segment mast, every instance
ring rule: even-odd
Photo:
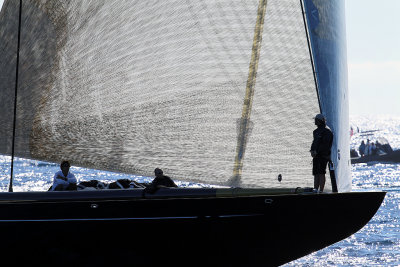
[[[16,76],[15,87],[14,104],[13,125],[12,145],[11,166],[10,179],[9,188],[9,192],[13,192],[13,171],[14,163],[15,143],[16,124],[17,106],[17,95],[18,83],[19,63],[20,39],[21,29],[22,0],[20,0],[19,3],[19,10],[18,31],[17,49],[16,68]]]
[[[307,38],[307,42],[310,58],[313,74],[315,85],[318,101],[320,112],[321,113],[323,113],[322,107],[319,90],[318,74],[316,70],[316,66],[315,66],[311,43],[310,39],[310,35],[308,30],[308,26],[306,17],[307,15],[305,11],[304,4],[304,0],[300,0],[300,6],[301,6],[304,25],[306,36]],[[335,169],[335,166],[332,160],[329,160],[328,165],[330,174],[332,189],[333,192],[338,192],[337,185]]]
[[[257,17],[254,34],[251,59],[249,67],[249,72],[246,87],[246,91],[242,111],[242,117],[238,121],[238,133],[236,153],[233,172],[233,176],[230,181],[230,186],[235,187],[239,187],[241,183],[242,168],[246,145],[252,124],[250,118],[255,87],[261,44],[262,40],[262,36],[267,0],[260,0],[258,6]]]

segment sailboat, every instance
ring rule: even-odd
[[[75,166],[149,176],[157,166],[175,180],[198,182],[214,185],[208,188],[165,188],[151,195],[142,189],[46,192],[12,192],[13,171],[11,171],[10,192],[0,192],[0,225],[3,230],[0,252],[31,262],[52,262],[59,257],[74,264],[92,262],[120,265],[131,262],[139,266],[153,266],[169,264],[185,266],[220,264],[224,266],[278,266],[340,241],[361,229],[375,214],[384,198],[386,192],[351,192],[351,182],[348,131],[348,101],[344,14],[344,1],[332,0],[324,1],[298,0],[198,1],[50,1],[6,0],[0,14],[1,154],[58,163],[67,158]],[[311,159],[309,152],[314,128],[313,115],[323,113],[334,134],[332,156],[334,177],[325,185],[333,192],[317,193],[312,191]]]

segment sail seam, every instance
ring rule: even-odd
[[[267,0],[260,0],[258,6],[257,17],[253,40],[251,60],[249,66],[249,72],[246,87],[246,91],[244,101],[243,103],[242,116],[239,120],[239,130],[237,142],[235,161],[234,165],[233,176],[230,182],[230,186],[236,187],[240,186],[241,182],[242,169],[243,165],[243,160],[251,123],[250,118],[254,93],[255,88],[258,65],[260,54],[265,13],[266,10]]]

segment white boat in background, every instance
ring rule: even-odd
[[[377,163],[400,163],[400,150],[393,150],[387,139],[383,137],[374,137],[373,131],[369,131],[361,135],[362,138],[368,138],[368,142],[371,137],[371,145],[373,141],[376,146],[370,150],[370,153],[366,155],[365,153],[361,154],[360,148],[358,146],[358,153],[355,148],[351,150],[351,164],[364,163],[370,163],[368,164]],[[363,150],[365,151],[365,147]]]

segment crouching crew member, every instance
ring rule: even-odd
[[[163,171],[161,169],[157,168],[154,171],[156,177],[154,178],[152,182],[145,190],[145,191],[149,193],[153,193],[159,189],[159,188],[168,187],[177,187],[177,186],[171,178],[167,176],[163,175]]]

